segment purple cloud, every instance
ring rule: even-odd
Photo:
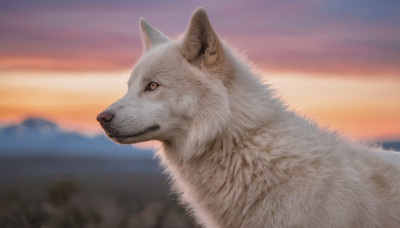
[[[313,0],[291,1],[270,1],[252,0],[244,2],[227,0],[215,2],[208,0],[201,2],[208,12],[212,23],[218,33],[239,49],[247,52],[250,58],[259,66],[278,71],[291,71],[333,73],[344,73],[377,74],[382,73],[400,76],[400,27],[398,27],[400,2],[395,0],[382,1],[366,0],[338,0],[333,1]],[[68,62],[67,67],[74,68],[74,61],[79,61],[74,70],[106,70],[125,69],[132,66],[141,53],[141,46],[138,22],[139,17],[143,16],[167,35],[174,36],[184,31],[191,12],[198,6],[198,2],[182,1],[155,1],[101,0],[97,1],[81,0],[58,1],[44,0],[34,1],[22,0],[12,1],[0,0],[0,69],[6,70],[31,69],[31,65],[24,66],[24,58],[32,59],[37,58]],[[48,67],[44,64],[37,68],[57,70],[57,64]],[[2,64],[10,59],[16,60],[13,65]]]

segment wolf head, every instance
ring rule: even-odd
[[[140,18],[144,54],[135,65],[128,84],[128,90],[126,94],[99,114],[97,118],[109,138],[118,143],[128,144],[152,140],[159,140],[163,142],[170,143],[200,144],[215,133],[223,128],[224,118],[229,114],[229,104],[224,83],[228,80],[224,63],[225,56],[221,42],[211,26],[206,13],[203,8],[199,8],[193,14],[182,38],[177,41],[172,41],[167,37],[144,20]]]
[[[140,21],[144,53],[135,65],[128,84],[128,90],[126,94],[99,114],[97,118],[109,138],[118,143],[128,144],[152,140],[159,140],[167,145],[183,147],[181,154],[186,160],[202,152],[202,146],[208,143],[227,127],[227,122],[231,118],[232,102],[242,103],[242,110],[247,105],[236,96],[244,89],[236,88],[234,94],[229,94],[229,88],[233,87],[233,71],[239,71],[237,64],[233,64],[232,56],[224,46],[212,27],[204,9],[199,8],[192,15],[186,30],[181,39],[173,41],[142,19]],[[249,93],[261,87],[256,83],[250,86]],[[249,84],[243,80],[241,84]]]

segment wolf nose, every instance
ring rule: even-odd
[[[115,115],[113,113],[109,112],[105,111],[107,112],[101,112],[97,117],[97,121],[102,124],[107,124],[111,122]]]

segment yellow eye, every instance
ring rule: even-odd
[[[155,82],[150,82],[146,87],[145,91],[152,90],[154,90],[158,88],[159,84]]]

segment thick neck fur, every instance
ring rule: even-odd
[[[179,159],[180,154],[185,152],[187,139],[183,136],[171,142],[163,143],[163,149],[158,153],[161,161],[172,179],[174,189],[195,215],[206,227],[266,227],[266,221],[273,227],[288,227],[301,224],[306,216],[322,213],[333,213],[329,209],[340,211],[345,205],[334,205],[325,209],[322,202],[329,202],[329,198],[319,201],[315,200],[313,205],[308,204],[310,197],[316,197],[320,191],[328,194],[331,190],[327,187],[343,180],[334,181],[335,176],[340,176],[340,168],[332,175],[333,169],[324,169],[320,167],[345,167],[349,164],[338,158],[345,155],[339,151],[350,151],[350,146],[344,142],[338,143],[336,135],[319,129],[311,123],[286,110],[279,100],[273,97],[268,87],[260,83],[244,64],[235,59],[232,55],[228,55],[232,71],[229,79],[224,82],[229,98],[229,117],[223,127],[204,145],[197,145],[191,149],[201,150],[200,155],[187,160]],[[355,216],[348,214],[326,227],[341,227],[341,220],[348,222],[348,217]],[[361,196],[358,190],[354,188],[354,197]],[[364,209],[356,207],[356,212],[362,214]],[[310,227],[317,224],[308,223],[303,225]],[[298,191],[291,191],[300,187]],[[353,224],[357,226],[364,224]]]
[[[270,124],[274,124],[280,120],[277,120],[289,114],[278,98],[273,97],[273,92],[267,85],[263,85],[259,80],[241,60],[234,57],[234,54],[229,53],[230,49],[225,49],[227,59],[226,60],[225,70],[218,70],[223,77],[222,81],[227,93],[226,97],[229,97],[229,112],[218,112],[218,110],[211,110],[211,112],[215,111],[219,115],[213,115],[216,113],[204,113],[209,117],[203,121],[208,122],[210,118],[216,117],[214,121],[221,125],[207,130],[213,131],[207,133],[214,136],[209,140],[196,144],[197,148],[188,147],[186,137],[190,130],[179,132],[172,141],[164,142],[164,147],[169,153],[168,157],[175,163],[185,163],[189,160],[197,161],[197,158],[207,156],[211,150],[218,150],[218,145],[222,144],[228,146],[256,134],[259,129],[263,129]],[[201,154],[201,156],[193,156],[189,159],[184,159],[179,155],[187,153],[186,148],[202,151],[192,153],[195,154]],[[211,97],[206,98],[212,100]],[[208,124],[200,122],[200,124]]]
[[[193,150],[202,150],[201,155],[186,161],[180,159],[179,155],[185,152],[187,140],[183,137],[179,137],[175,141],[164,143],[164,150],[160,151],[161,161],[172,178],[174,188],[182,197],[184,202],[190,203],[193,212],[210,226],[236,227],[242,224],[230,224],[240,214],[235,214],[231,207],[239,207],[237,211],[252,210],[252,201],[256,201],[259,194],[264,194],[262,189],[249,190],[247,185],[253,178],[267,178],[263,180],[272,188],[274,181],[266,176],[262,177],[267,161],[259,161],[266,158],[257,156],[258,151],[253,151],[251,147],[261,147],[267,153],[275,148],[269,142],[278,136],[279,132],[272,132],[276,128],[286,128],[285,124],[293,124],[285,121],[292,113],[287,112],[278,100],[272,97],[272,91],[266,86],[261,84],[243,63],[228,54],[228,75],[224,83],[228,93],[230,110],[227,124],[205,145],[197,145]],[[246,198],[240,198],[247,194],[252,194]],[[257,196],[254,200],[251,195]],[[271,132],[264,130],[270,128]],[[246,144],[242,142],[251,142]]]
[[[280,101],[272,96],[272,91],[265,85],[261,84],[251,72],[248,67],[233,57],[234,55],[228,54],[229,69],[229,76],[224,82],[228,94],[230,111],[228,120],[222,128],[207,145],[198,145],[194,150],[202,150],[201,155],[185,161],[179,158],[179,155],[184,153],[186,139],[182,137],[172,142],[164,143],[164,150],[160,151],[161,161],[172,178],[174,188],[182,197],[184,202],[189,203],[193,213],[210,227],[238,227],[246,224],[234,224],[238,217],[242,216],[244,211],[252,212],[255,203],[263,194],[267,194],[266,189],[247,186],[254,178],[258,178],[267,187],[272,189],[281,182],[289,179],[283,170],[273,176],[269,173],[265,173],[271,163],[286,163],[285,158],[273,152],[269,157],[268,152],[275,150],[285,150],[284,146],[277,148],[272,142],[281,137],[282,145],[286,139],[279,134],[285,131],[293,131],[286,137],[296,137],[295,126],[309,123],[297,117],[293,119],[294,114],[285,110]],[[310,126],[309,131],[318,131],[315,127]],[[297,155],[281,154],[283,156],[295,156]],[[231,210],[234,206],[238,210]]]

